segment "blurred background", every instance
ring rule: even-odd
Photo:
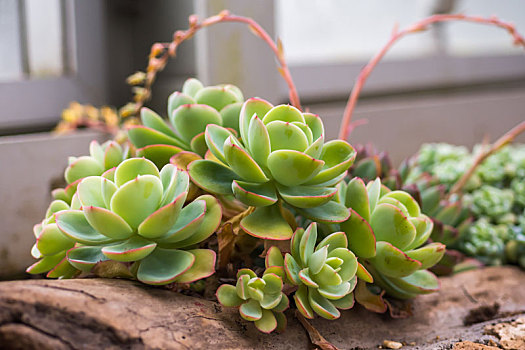
[[[121,106],[131,98],[130,90],[124,83],[126,75],[145,68],[150,45],[156,41],[169,41],[175,29],[187,28],[187,17],[193,12],[206,17],[226,8],[237,14],[254,17],[274,36],[282,38],[287,59],[304,104],[312,111],[325,117],[329,136],[335,137],[346,98],[360,69],[388,39],[395,24],[402,28],[427,16],[438,13],[461,13],[485,16],[495,15],[516,25],[519,31],[525,32],[525,3],[521,0],[366,0],[229,0],[221,1],[199,0],[96,0],[86,1],[64,0],[0,0],[0,135],[49,130],[56,124],[62,110],[73,100],[98,106],[105,104]],[[366,118],[370,122],[356,131],[350,142],[375,142],[379,148],[391,149],[395,160],[414,152],[421,142],[439,140],[470,145],[482,139],[485,134],[496,137],[525,117],[525,57],[521,49],[513,47],[510,36],[501,29],[470,23],[448,23],[436,25],[429,31],[402,39],[373,73],[365,87],[356,118]],[[166,97],[188,77],[195,76],[209,84],[229,82],[240,86],[247,96],[259,95],[275,103],[287,102],[287,89],[275,68],[274,59],[267,47],[241,24],[221,24],[197,35],[196,39],[183,44],[177,56],[160,75],[153,91],[153,99],[149,105],[160,111],[165,110]]]
[[[0,213],[0,279],[22,272],[33,260],[28,252],[34,239],[30,228],[42,218],[50,199],[50,190],[61,182],[68,155],[84,155],[92,138],[104,139],[107,135],[88,131],[61,137],[49,133],[60,119],[62,110],[72,101],[99,107],[106,104],[119,107],[132,99],[131,88],[124,82],[127,76],[146,67],[151,44],[170,41],[175,30],[188,28],[188,15],[196,12],[202,19],[229,8],[233,13],[254,18],[275,38],[281,37],[289,65],[304,106],[323,117],[329,138],[336,138],[346,100],[361,68],[387,41],[395,24],[402,28],[428,16],[439,13],[459,13],[484,16],[495,15],[516,25],[519,32],[525,33],[525,1],[518,0],[160,0],[0,0],[0,183],[0,197],[5,204]],[[349,139],[352,144],[373,142],[379,150],[387,150],[396,163],[416,152],[422,143],[440,141],[471,146],[487,137],[494,140],[512,127],[525,119],[525,57],[523,48],[513,47],[511,37],[503,30],[478,24],[447,23],[433,26],[432,30],[402,39],[372,74],[359,100],[354,119],[367,119],[368,123],[355,130]],[[230,83],[238,85],[247,97],[260,96],[276,104],[289,102],[287,88],[277,71],[274,58],[268,47],[241,24],[220,24],[196,34],[195,39],[181,44],[177,55],[159,75],[153,89],[153,98],[147,105],[165,115],[167,95],[181,87],[186,78],[196,76],[206,84]]]

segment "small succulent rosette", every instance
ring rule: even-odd
[[[514,201],[514,192],[508,188],[499,188],[489,185],[484,185],[472,192],[466,199],[467,203],[470,207],[473,213],[478,216],[485,216],[491,218],[494,222],[501,223],[514,223],[516,219],[512,212]]]
[[[171,157],[179,153],[193,152],[203,158],[208,149],[204,137],[205,128],[209,124],[220,125],[235,132],[239,131],[239,113],[244,100],[242,92],[235,85],[221,85],[204,87],[201,82],[192,78],[185,82],[181,92],[177,91],[171,94],[168,100],[168,113],[169,123],[153,111],[147,108],[141,108],[141,119],[143,125],[131,127],[128,131],[129,139],[137,149],[137,155],[151,159],[159,168],[168,163]]]
[[[270,248],[266,257],[266,266],[279,274],[279,268],[284,268],[287,283],[298,286],[297,290],[293,296],[298,310],[304,317],[311,319],[316,314],[327,319],[337,319],[340,315],[339,309],[349,309],[353,307],[354,303],[353,291],[356,285],[358,264],[356,256],[347,248],[347,238],[344,232],[335,232],[329,235],[316,244],[317,240],[317,225],[314,221],[306,229],[298,228],[291,239],[291,253],[286,253],[284,259],[276,245]]]
[[[283,286],[283,281],[281,277],[276,274],[266,270],[262,277],[258,277],[252,270],[245,268],[238,271],[236,286],[225,284],[221,285],[216,293],[217,299],[223,306],[232,307],[239,307],[239,311],[242,318],[249,321],[254,321],[256,328],[265,333],[270,333],[275,330],[282,331],[286,328],[286,317],[283,312],[289,307],[289,301],[287,296],[282,292]]]
[[[47,277],[52,278],[70,278],[81,272],[70,264],[66,257],[67,251],[75,246],[75,241],[69,238],[60,231],[56,223],[55,214],[59,213],[72,209],[69,204],[61,200],[53,200],[49,206],[46,213],[45,218],[41,223],[35,225],[33,229],[36,241],[31,251],[31,255],[39,260],[27,268],[25,271],[31,274],[38,274],[47,273]],[[79,209],[79,206],[74,204],[74,209]]]
[[[102,176],[88,176],[79,183],[76,195],[81,207],[55,213],[57,230],[50,231],[48,238],[47,231],[43,231],[38,239],[50,249],[68,249],[66,257],[70,264],[82,271],[90,271],[97,263],[109,260],[131,264],[131,270],[142,283],[160,285],[174,282],[189,283],[213,274],[215,269],[215,252],[208,249],[198,249],[198,244],[214,233],[221,221],[221,210],[217,201],[211,195],[204,195],[185,205],[188,192],[189,180],[187,173],[170,164],[163,167],[161,171],[149,160],[142,158],[131,158],[124,161],[112,172],[107,172]],[[42,251],[41,244],[36,246]]]
[[[341,222],[348,218],[349,212],[345,207],[330,199],[338,193],[335,185],[343,179],[346,171],[354,161],[356,153],[350,144],[340,139],[324,143],[324,125],[317,115],[301,112],[293,106],[285,105],[274,106],[262,99],[253,98],[247,100],[242,107],[239,120],[240,139],[229,130],[217,125],[208,125],[205,132],[205,140],[212,155],[205,159],[192,161],[188,168],[192,181],[206,191],[220,195],[231,195],[248,206],[255,207],[255,210],[241,221],[241,228],[251,235],[265,239],[286,240],[291,238],[293,231],[285,218],[292,216],[286,207],[291,208],[298,213],[315,221],[332,222]]]
[[[339,200],[351,209],[351,215],[348,220],[340,224],[340,229],[346,233],[349,247],[360,259],[360,277],[369,282],[366,272],[370,272],[373,277],[373,281],[384,289],[392,296],[405,299],[433,292],[439,289],[439,282],[435,275],[426,270],[440,261],[445,252],[445,245],[438,243],[425,244],[432,232],[433,226],[432,220],[421,212],[419,204],[407,193],[403,191],[392,191],[381,185],[380,179],[370,182],[366,186],[360,178],[354,178],[347,184],[342,182],[339,187]]]
[[[95,139],[90,143],[89,150],[90,155],[77,157],[69,157],[68,161],[68,165],[65,171],[64,177],[69,186],[63,188],[59,188],[52,191],[53,198],[70,203],[76,191],[79,182],[84,178],[90,176],[98,176],[118,166],[121,162],[129,157],[129,147],[123,146],[116,142],[111,140],[100,145]]]
[[[469,226],[467,233],[459,240],[458,245],[459,249],[468,255],[474,257],[483,263],[489,265],[494,265],[499,266],[506,262],[506,244],[515,238],[513,232],[512,228],[505,224],[493,224],[486,218],[480,218]]]

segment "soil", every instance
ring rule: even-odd
[[[7,349],[243,349],[314,349],[305,329],[294,317],[294,310],[287,310],[288,328],[283,334],[262,334],[255,329],[252,323],[242,320],[234,308],[224,308],[215,302],[184,295],[160,288],[145,286],[133,281],[96,279],[77,279],[73,280],[35,280],[0,282],[0,348]],[[497,267],[465,272],[443,279],[441,292],[418,297],[409,305],[412,316],[407,318],[392,318],[389,313],[383,314],[372,313],[359,306],[344,312],[339,320],[331,321],[317,318],[309,322],[328,342],[340,349],[376,349],[402,345],[401,349],[525,349],[525,272],[513,267]]]

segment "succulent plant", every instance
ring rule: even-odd
[[[276,269],[282,266],[286,275],[286,280],[293,285],[298,286],[294,296],[295,303],[299,312],[306,318],[314,318],[315,314],[327,319],[337,319],[340,315],[339,309],[350,309],[354,303],[353,291],[357,282],[356,272],[358,267],[357,258],[347,247],[346,235],[342,232],[335,232],[329,235],[316,244],[317,240],[317,225],[314,221],[306,229],[298,228],[292,236],[290,247],[291,253],[285,253],[284,261],[278,247],[274,246],[267,252],[266,263],[267,269]]]
[[[38,238],[37,246],[39,250],[67,250],[67,259],[71,265],[82,271],[89,271],[99,262],[109,260],[134,264],[131,269],[136,272],[137,279],[147,284],[165,284],[173,282],[188,283],[209,276],[214,272],[215,260],[215,252],[208,249],[198,249],[196,246],[211,235],[219,225],[221,218],[221,208],[213,196],[205,195],[200,197],[183,207],[188,193],[189,178],[186,172],[179,170],[171,164],[164,166],[160,172],[152,162],[143,158],[131,158],[124,161],[112,172],[107,172],[102,176],[90,176],[83,179],[78,185],[76,196],[80,204],[69,210],[63,210],[56,213],[56,229],[42,231]]]
[[[75,241],[70,239],[59,230],[55,220],[55,214],[63,212],[71,209],[69,204],[61,200],[53,200],[48,208],[44,220],[40,223],[35,225],[33,230],[36,240],[37,240],[32,249],[31,254],[34,258],[39,260],[27,268],[26,272],[33,274],[47,273],[47,277],[52,278],[70,278],[79,273],[80,271],[70,264],[66,258],[67,250],[75,246]]]
[[[223,306],[232,307],[239,307],[239,311],[242,318],[249,321],[254,321],[256,328],[265,333],[269,333],[275,330],[280,331],[286,329],[286,317],[283,312],[289,307],[289,301],[287,296],[282,292],[283,286],[283,281],[281,277],[267,270],[264,273],[262,277],[258,277],[252,270],[245,268],[238,271],[236,286],[224,284],[219,287],[216,293],[217,299]]]
[[[205,132],[205,140],[212,155],[206,159],[192,161],[188,168],[192,181],[206,191],[221,195],[231,195],[247,205],[256,209],[241,221],[242,229],[253,236],[267,239],[286,240],[291,238],[293,230],[285,218],[292,217],[287,207],[312,220],[328,222],[344,221],[348,216],[348,209],[330,199],[337,194],[336,185],[343,177],[355,158],[355,151],[347,142],[340,140],[324,142],[324,125],[316,114],[302,113],[294,107],[287,105],[274,106],[262,99],[253,98],[244,102],[240,114],[239,125],[240,141],[229,129],[216,125],[208,125]]]
[[[243,94],[237,87],[230,84],[204,87],[198,79],[190,78],[183,84],[182,92],[176,91],[169,96],[167,110],[169,119],[169,123],[153,111],[145,107],[141,109],[141,119],[143,125],[131,127],[128,131],[129,137],[134,146],[138,148],[137,155],[146,157],[161,167],[169,162],[170,157],[182,151],[190,151],[203,157],[208,149],[204,137],[205,128],[209,124],[219,125],[239,133],[239,115],[243,100]]]
[[[498,222],[504,221],[506,215],[511,213],[514,200],[514,194],[512,190],[508,189],[501,189],[488,185],[483,185],[482,187],[474,191],[468,199],[472,212],[478,216],[487,216]],[[514,223],[514,218],[510,220]]]
[[[372,274],[374,282],[380,286],[393,296],[405,299],[436,291],[440,287],[437,278],[427,270],[441,260],[445,251],[445,245],[438,243],[433,243],[422,246],[427,240],[432,232],[433,224],[429,217],[421,213],[420,207],[413,197],[403,191],[391,191],[377,179],[365,185],[361,178],[354,178],[347,184],[343,182],[339,186],[339,201],[351,209],[351,217],[339,225],[340,229],[345,232],[348,238],[348,246],[358,257],[363,266]]]
[[[514,236],[512,231],[507,225],[503,224],[495,225],[490,223],[487,218],[481,218],[475,222],[469,227],[468,234],[464,235],[458,244],[459,244],[460,249],[470,256],[472,256],[484,263],[488,265],[501,265],[506,261],[505,252],[505,246]]]

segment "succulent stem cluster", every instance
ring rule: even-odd
[[[224,261],[236,250],[244,252],[240,261],[226,260],[220,274],[229,279],[232,266],[240,266],[235,285],[224,284],[217,289],[217,299],[225,306],[238,307],[242,317],[264,332],[281,331],[286,325],[285,311],[292,296],[298,311],[307,319],[318,315],[327,319],[335,319],[354,305],[354,292],[359,280],[370,283],[374,282],[395,297],[408,298],[438,290],[438,280],[427,269],[438,262],[444,254],[444,245],[439,243],[426,244],[434,223],[422,213],[416,200],[403,190],[391,191],[377,179],[366,184],[359,178],[344,180],[356,157],[354,147],[342,140],[326,141],[324,126],[320,117],[289,105],[274,105],[260,98],[244,99],[242,92],[233,85],[204,86],[197,79],[188,79],[180,92],[174,92],[168,99],[167,120],[146,107],[141,110],[142,125],[130,127],[122,145],[112,140],[101,145],[93,141],[90,147],[90,155],[71,159],[64,177],[69,186],[54,191],[55,200],[51,204],[44,220],[35,227],[36,244],[31,252],[38,261],[27,270],[31,273],[48,272],[48,277],[68,278],[83,274],[109,275],[116,269],[114,276],[133,278],[150,285],[191,284],[215,273],[216,249]],[[263,250],[264,268],[256,256]]]

